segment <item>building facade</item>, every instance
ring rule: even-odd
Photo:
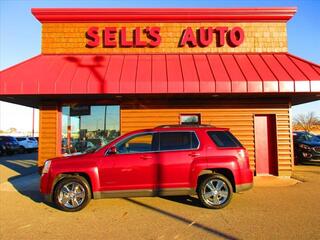
[[[45,160],[57,156],[80,153],[105,144],[119,135],[132,130],[170,124],[210,124],[219,127],[227,127],[249,151],[251,169],[258,175],[269,174],[279,176],[291,176],[294,161],[291,124],[291,105],[320,99],[320,66],[288,53],[286,24],[295,13],[297,8],[241,8],[239,9],[33,9],[32,13],[42,24],[42,54],[1,72],[0,79],[0,99],[6,101],[40,108],[39,166],[42,166]]]

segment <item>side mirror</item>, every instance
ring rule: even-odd
[[[108,154],[116,154],[117,152],[117,148],[115,146],[112,146],[110,149],[109,147]]]

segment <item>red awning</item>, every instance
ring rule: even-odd
[[[144,54],[134,55],[130,54],[106,55],[40,55],[0,72],[0,96],[17,95],[81,94],[146,94],[177,93],[235,93],[239,94],[256,93],[311,93],[320,92],[320,66],[286,53],[263,53],[224,54]]]

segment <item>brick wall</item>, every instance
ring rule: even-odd
[[[79,54],[84,53],[143,53],[186,53],[190,52],[194,53],[199,52],[287,52],[287,42],[286,23],[276,22],[261,22],[257,23],[157,23],[69,23],[44,23],[42,26],[42,52],[46,54],[68,54],[75,53]],[[107,26],[119,28],[125,26],[127,27],[127,37],[131,38],[133,27],[139,27],[144,28],[148,26],[158,26],[162,28],[160,33],[162,40],[160,46],[153,48],[104,48],[101,46],[94,48],[85,48],[87,40],[85,34],[89,27],[96,26],[102,29]],[[245,40],[240,46],[233,48],[226,45],[222,47],[217,47],[215,43],[205,48],[197,47],[192,48],[188,47],[177,47],[183,31],[188,26],[192,27],[194,31],[200,27],[211,27],[226,26],[230,28],[237,26],[243,27],[245,35]]]

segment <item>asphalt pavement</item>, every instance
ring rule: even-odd
[[[235,195],[229,206],[221,210],[212,210],[201,208],[197,197],[135,198],[127,198],[92,200],[86,208],[79,212],[73,213],[63,212],[44,202],[38,190],[39,180],[36,164],[37,154],[22,154],[18,155],[0,157],[0,239],[104,239],[216,239],[320,239],[320,229],[317,225],[320,221],[320,208],[319,204],[320,194],[320,166],[307,165],[294,167],[294,177],[300,181],[287,185],[255,187],[250,191]]]

